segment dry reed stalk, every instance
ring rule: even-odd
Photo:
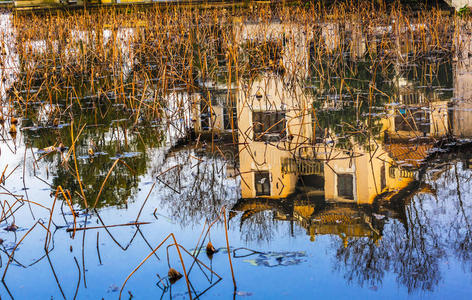
[[[150,224],[150,222],[132,222],[134,223],[130,223],[111,225],[98,226],[90,227],[83,227],[75,229],[76,228],[70,229],[71,228],[66,229],[67,232],[76,231],[81,231],[93,229],[99,229],[110,228],[128,226],[137,226],[141,225]]]
[[[76,177],[78,181],[80,190],[81,191],[82,199],[84,200],[85,206],[88,210],[88,205],[86,197],[84,192],[82,183],[78,169],[78,167],[76,155],[75,144],[82,131],[85,127],[85,123],[79,132],[77,138],[74,138],[73,127],[74,129],[74,122],[72,119],[71,126],[71,140],[73,141],[71,147],[74,160],[74,164],[76,172]]]
[[[192,293],[190,288],[190,284],[188,279],[187,274],[180,250],[180,247],[176,246],[180,244],[178,244],[173,233],[170,233],[167,237],[162,240],[157,247],[152,250],[150,254],[144,258],[138,266],[128,275],[123,284],[120,290],[119,297],[120,300],[121,298],[122,292],[127,282],[131,277],[147,260],[150,257],[171,237],[174,242],[173,246],[175,246],[178,253],[181,264],[186,282],[189,295],[190,299],[192,299]]]
[[[111,173],[117,164],[120,160],[119,158],[115,160],[115,161],[109,170],[106,177],[105,178],[100,188],[99,192],[97,196],[94,204],[92,208],[94,208],[94,210],[96,206],[100,197],[104,187],[108,179],[111,174]]]
[[[10,253],[9,258],[4,271],[2,278],[2,282],[6,281],[5,280],[5,277],[8,270],[10,264],[13,259],[13,254],[14,256],[15,251],[18,247],[28,235],[36,226],[36,225],[40,224],[42,225],[39,220],[35,222],[35,223],[23,236],[15,246],[12,250],[11,255]],[[46,229],[49,235],[49,229]]]

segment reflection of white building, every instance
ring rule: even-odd
[[[455,72],[454,97],[459,100],[454,105],[453,134],[458,137],[472,137],[472,66],[462,67],[462,62],[458,62]]]
[[[469,57],[472,52],[472,36],[466,32],[462,32],[456,35],[456,51],[458,51],[458,60],[455,65],[454,76],[454,97],[457,101],[454,105],[454,109],[453,128],[454,134],[460,137],[472,137],[472,59]]]
[[[163,111],[163,122],[166,126],[166,145],[172,145],[179,139],[185,138],[192,126],[191,115],[192,117],[191,108],[191,101],[198,95],[190,94],[183,92],[172,92],[167,95],[164,100],[167,105]]]
[[[206,91],[194,94],[192,100],[192,107],[193,123],[194,129],[197,134],[201,133],[230,134],[238,128],[236,109],[236,105],[237,89],[232,89],[228,90],[226,85],[224,86],[216,86],[208,87]]]
[[[472,5],[472,1],[470,0],[445,0],[446,3],[453,7],[457,10],[459,10],[465,6],[467,6],[471,7]]]
[[[238,134],[242,197],[246,199],[251,198],[268,198],[272,199],[285,198],[295,192],[297,187],[303,189],[312,195],[321,195],[326,201],[362,204],[372,204],[378,195],[385,193],[391,196],[411,183],[416,178],[416,171],[428,154],[434,143],[432,137],[441,137],[447,134],[449,129],[447,101],[429,101],[427,95],[414,95],[406,80],[401,89],[401,99],[419,111],[397,111],[382,119],[381,123],[383,130],[396,135],[396,139],[385,144],[371,139],[364,144],[355,143],[354,149],[344,150],[336,138],[321,144],[314,139],[315,134],[311,104],[314,100],[297,87],[287,87],[280,77],[267,75],[253,81],[252,85],[241,87],[237,101]],[[426,133],[429,138],[422,144],[408,142],[413,137],[418,136],[422,137]],[[406,125],[404,118],[411,123],[411,128]]]
[[[389,106],[388,117],[382,119],[382,131],[386,133],[392,138],[399,137],[400,139],[426,137],[443,137],[450,133],[451,123],[450,105],[448,100],[441,99],[435,92],[425,92],[424,89],[417,86],[403,77],[397,77],[395,81],[397,93],[395,94],[397,104],[393,104]]]
[[[2,62],[2,66],[0,68],[0,99],[1,101],[5,100],[7,90],[12,86],[16,79],[18,74],[19,62],[19,57],[15,47],[16,43],[16,33],[12,23],[12,15],[8,13],[2,13],[0,16],[0,61]]]
[[[280,53],[273,53],[276,55],[281,55],[281,62],[273,61],[272,64],[282,64],[285,70],[290,74],[294,74],[297,76],[307,76],[308,74],[310,52],[309,47],[312,34],[306,32],[299,24],[293,23],[269,22],[267,23],[235,23],[235,34],[236,38],[235,42],[240,45],[247,41],[257,41],[263,43],[275,42],[281,49]],[[277,48],[272,50],[279,52]]]
[[[59,7],[63,8],[65,6],[83,7],[85,0],[13,0],[14,5],[16,9],[27,9],[33,7],[39,7],[48,8]],[[111,4],[119,4],[130,3],[128,4],[137,3],[148,3],[155,2],[152,0],[87,0],[88,4],[96,5],[100,4],[104,5]]]
[[[382,194],[390,197],[409,185],[416,177],[418,168],[427,156],[434,143],[434,137],[443,137],[449,133],[448,101],[435,100],[425,94],[419,93],[404,80],[400,88],[400,98],[405,104],[401,110],[396,109],[381,120],[382,130],[396,136],[385,143],[371,139],[361,144],[354,142],[355,147],[346,151],[335,137],[326,144],[315,141],[313,117],[310,104],[314,101],[296,87],[287,88],[279,77],[265,75],[240,91],[237,110],[238,114],[241,190],[243,198],[286,198],[296,191],[297,186],[312,195],[322,196],[326,201],[339,203],[372,204],[378,195]],[[411,137],[423,137],[425,133],[428,138],[421,143],[410,142]]]
[[[455,64],[454,75],[454,114],[452,122],[453,124],[453,134],[458,137],[472,137],[472,59],[469,57],[472,53],[472,36],[464,29],[459,26],[455,35],[455,45],[457,62]]]
[[[122,27],[110,29],[105,29],[100,31],[92,30],[79,30],[73,29],[68,32],[68,39],[67,43],[63,45],[57,40],[48,41],[41,39],[30,39],[21,44],[24,52],[30,55],[44,55],[54,53],[64,61],[73,62],[77,62],[83,60],[83,51],[106,51],[110,49],[115,50],[106,55],[114,55],[114,61],[121,63],[122,70],[125,77],[129,74],[132,69],[134,62],[133,39],[140,31],[139,27]],[[29,68],[35,68],[34,64],[35,60],[29,60],[25,62]],[[98,39],[102,39],[104,48],[97,48],[98,43]]]
[[[241,181],[242,179],[242,198],[251,198],[260,196],[274,198],[283,198],[294,192],[296,182],[298,178],[297,174],[293,172],[287,172],[289,162],[294,156],[301,157],[310,156],[304,146],[311,143],[313,135],[311,103],[313,99],[308,99],[300,88],[288,89],[279,77],[271,75],[267,75],[253,81],[250,85],[241,89],[239,94],[237,107]]]

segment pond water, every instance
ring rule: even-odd
[[[166,88],[159,64],[151,53],[139,52],[138,39],[144,29],[136,27],[103,28],[100,38],[128,44],[112,51],[120,57],[121,78],[111,74],[74,75],[75,80],[45,85],[43,79],[52,77],[61,66],[31,67],[50,58],[48,53],[68,53],[73,59],[97,32],[77,31],[69,35],[68,48],[62,48],[60,38],[41,39],[45,31],[28,28],[8,13],[2,16],[2,124],[0,128],[0,199],[2,207],[0,230],[1,297],[19,299],[114,299],[120,296],[124,299],[178,299],[197,298],[301,299],[306,298],[363,299],[393,298],[464,299],[470,295],[472,279],[472,69],[469,52],[471,34],[456,27],[443,47],[424,55],[412,55],[407,44],[397,43],[399,55],[380,63],[382,38],[393,29],[378,27],[380,34],[372,35],[326,22],[317,27],[326,52],[322,58],[305,27],[282,22],[250,21],[229,22],[234,41],[244,49],[240,62],[253,63],[247,76],[225,69],[230,58],[219,55],[214,77],[203,75],[210,70],[198,65],[188,67],[194,75],[193,87],[178,81]],[[170,239],[153,251],[172,232],[179,244],[189,283],[183,278],[171,284],[167,277],[169,266],[184,274],[178,252]],[[421,37],[422,24],[411,25],[407,35]],[[349,50],[339,50],[340,36],[348,35]],[[144,79],[139,72],[143,67],[159,77]],[[268,51],[266,60],[251,56],[252,51]],[[218,251],[208,256],[205,249],[209,240]],[[234,287],[228,256],[227,239],[237,288]],[[275,42],[272,48],[258,44],[264,39]],[[371,55],[372,44],[377,38],[377,57]],[[205,228],[216,219],[207,236]],[[198,257],[198,264],[183,248]],[[119,85],[123,88],[111,90],[104,87]],[[9,132],[13,123],[17,133]],[[145,262],[126,280],[145,258]]]

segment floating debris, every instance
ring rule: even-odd
[[[257,266],[275,267],[280,266],[284,266],[297,265],[305,261],[306,255],[304,251],[297,251],[293,252],[274,252],[256,253],[257,257],[253,259],[244,259],[243,261],[252,265]]]
[[[252,296],[253,294],[252,292],[238,291],[237,290],[236,295],[239,296],[245,297],[248,296]]]
[[[136,157],[142,154],[139,152],[124,152],[121,154],[116,154],[115,156],[111,157],[109,158],[113,160],[114,160],[122,158],[129,158]]]
[[[117,285],[113,284],[109,286],[108,291],[109,292],[118,292],[120,289]]]

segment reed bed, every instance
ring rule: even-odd
[[[373,76],[393,63],[410,64],[419,59],[430,56],[450,56],[454,50],[454,30],[460,20],[447,12],[436,10],[413,12],[397,7],[382,7],[366,2],[360,5],[349,3],[328,7],[313,5],[307,8],[260,5],[249,9],[218,9],[208,10],[158,6],[147,9],[132,8],[124,11],[111,9],[71,12],[60,11],[44,15],[15,15],[13,19],[16,40],[14,51],[18,53],[17,80],[2,105],[15,109],[15,114],[26,115],[32,105],[48,105],[57,108],[48,113],[48,122],[53,123],[61,113],[58,107],[81,106],[84,97],[89,96],[95,101],[103,100],[122,104],[131,114],[150,119],[159,118],[163,104],[162,98],[173,90],[180,89],[191,93],[202,89],[205,84],[223,82],[229,84],[256,76],[263,70],[278,72],[295,81],[305,80],[308,75],[300,71],[297,49],[303,44],[310,52],[310,75],[326,82],[332,77],[342,77],[347,68],[356,70],[355,60],[369,59],[372,63]]]
[[[463,55],[467,44],[462,41],[461,34],[467,29],[468,21],[447,11],[435,9],[414,12],[399,6],[387,6],[364,1],[357,5],[347,2],[331,6],[316,4],[300,7],[277,5],[260,5],[241,8],[205,9],[174,6],[157,6],[145,8],[83,10],[71,12],[57,11],[39,15],[13,15],[14,43],[8,50],[18,56],[12,67],[16,80],[8,89],[2,103],[3,120],[21,117],[30,120],[29,125],[57,126],[66,123],[86,109],[94,110],[100,104],[119,105],[124,115],[133,120],[135,125],[179,118],[186,119],[185,131],[192,127],[186,113],[190,106],[200,105],[201,111],[213,111],[209,88],[223,85],[228,91],[226,98],[227,106],[234,107],[231,88],[246,86],[262,74],[277,74],[290,87],[315,85],[321,107],[333,100],[328,95],[342,95],[344,101],[362,103],[370,112],[378,97],[389,93],[376,87],[377,77],[410,68],[418,61],[432,59],[431,65]],[[358,94],[359,86],[353,78],[360,75],[359,65],[366,62],[370,65],[367,71],[371,77],[369,95]],[[189,95],[190,101],[174,101],[172,96],[176,93]],[[17,131],[17,124],[4,125],[13,136]],[[191,102],[195,93],[201,94],[200,103]],[[176,106],[171,114],[167,111],[172,105]],[[4,60],[3,65],[13,64]],[[314,113],[309,107],[307,113]]]

